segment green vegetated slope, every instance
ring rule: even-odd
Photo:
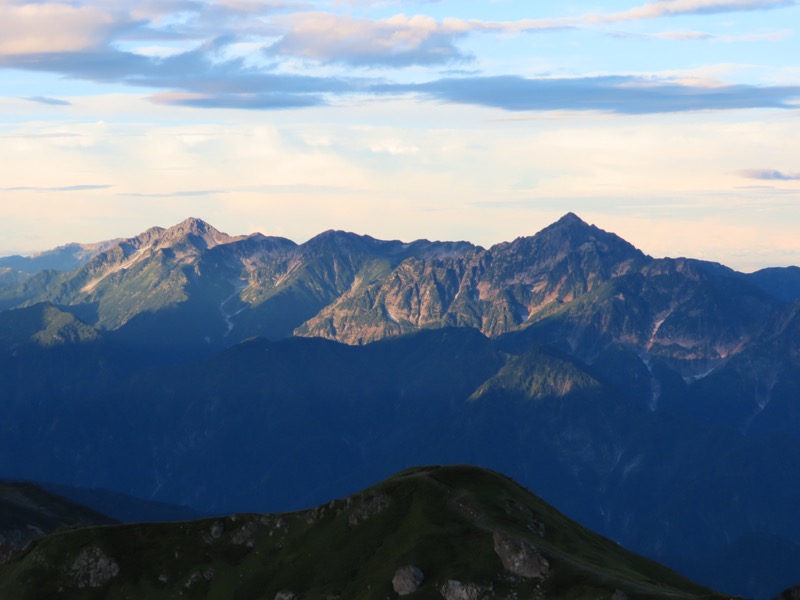
[[[424,578],[411,598],[608,598],[669,599],[722,597],[579,526],[511,480],[496,473],[470,466],[418,468],[406,471],[360,493],[307,511],[269,515],[245,514],[188,522],[95,527],[58,531],[20,553],[0,569],[0,597],[5,598],[235,598],[364,599],[397,597],[393,581],[399,569],[413,564]]]

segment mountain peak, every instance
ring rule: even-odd
[[[559,226],[582,225],[589,225],[579,217],[573,212],[568,212],[552,225],[550,226]]]
[[[172,247],[187,244],[199,249],[208,249],[242,239],[244,236],[231,236],[218,230],[204,220],[194,217],[190,217],[164,231],[157,243],[159,247]]]
[[[372,238],[347,231],[329,229],[309,239],[303,246],[309,248],[327,248],[331,247],[342,248],[349,248],[360,247],[366,244]]]
[[[542,230],[530,239],[545,242],[552,250],[557,249],[564,251],[576,251],[585,244],[589,243],[594,246],[604,247],[607,251],[613,248],[630,256],[644,256],[641,252],[626,241],[615,234],[606,231],[584,221],[574,213],[568,212],[558,220]]]
[[[218,232],[215,228],[200,218],[190,217],[171,227],[170,230],[173,230],[177,232],[199,234],[211,231],[212,232]]]

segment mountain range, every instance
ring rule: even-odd
[[[106,490],[190,507],[204,514],[302,509],[353,493],[404,468],[425,464],[472,463],[510,475],[583,524],[698,581],[729,593],[765,599],[800,580],[800,404],[800,268],[775,268],[747,274],[705,261],[649,257],[622,239],[569,214],[537,234],[485,249],[465,242],[388,241],[337,231],[325,232],[303,244],[264,235],[229,236],[194,218],[167,229],[153,228],[134,238],[90,245],[62,270],[0,261],[0,402],[5,416],[0,427],[0,477]]]

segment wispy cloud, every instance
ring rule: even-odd
[[[532,79],[513,76],[448,79],[413,85],[382,85],[377,90],[389,93],[419,93],[434,99],[457,103],[479,105],[513,111],[549,111],[556,110],[599,111],[623,114],[663,113],[705,110],[722,110],[756,108],[794,108],[792,101],[800,97],[800,86],[779,86],[765,87],[741,85],[694,86],[630,76],[614,76],[579,78],[554,78]]]
[[[167,90],[168,93],[156,95],[152,99],[158,103],[198,107],[257,108],[261,109],[312,106],[324,103],[323,94],[351,92],[356,88],[356,82],[332,77],[318,77],[276,73],[248,67],[242,58],[219,60],[219,52],[232,42],[231,37],[221,37],[190,51],[175,56],[159,58],[143,56],[110,48],[93,52],[66,53],[51,55],[34,54],[12,60],[0,56],[0,66],[14,66],[35,70],[62,74],[71,77],[105,83],[120,83],[138,87]]]
[[[321,95],[316,94],[277,93],[266,91],[258,93],[249,92],[239,93],[229,93],[220,95],[208,94],[176,93],[168,92],[151,96],[150,100],[158,104],[199,108],[259,110],[301,108],[321,105],[325,103]]]
[[[0,188],[0,191],[11,191],[54,192],[74,192],[96,190],[107,189],[113,187],[112,185],[104,184],[81,184],[83,185],[78,185],[51,187],[22,186],[6,187]]]
[[[740,171],[739,174],[743,177],[751,179],[771,181],[800,181],[800,173],[788,173],[775,169],[746,169]]]
[[[196,197],[212,196],[215,195],[229,193],[223,190],[213,189],[207,190],[191,190],[167,192],[155,193],[137,193],[131,192],[118,194],[124,196],[142,198],[173,198]]]
[[[57,106],[70,106],[73,104],[71,102],[61,99],[48,97],[38,96],[33,96],[23,98],[28,101],[33,102],[50,105]]]
[[[610,23],[694,14],[711,14],[750,11],[770,10],[796,5],[795,0],[660,0],[655,2],[650,2],[638,7],[625,11],[602,15],[595,15],[585,18],[590,21]]]
[[[790,30],[777,31],[757,34],[727,35],[717,35],[705,32],[695,31],[671,31],[654,34],[652,37],[668,40],[681,41],[711,41],[732,43],[743,42],[749,42],[768,41],[777,42],[785,39],[793,35]]]

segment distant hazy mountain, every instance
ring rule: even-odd
[[[0,482],[0,565],[8,561],[14,552],[23,549],[33,541],[44,537],[59,528],[111,524],[113,519],[47,491],[34,484],[20,482],[16,483]]]
[[[122,239],[115,239],[107,241],[91,244],[72,243],[50,250],[27,256],[14,255],[0,258],[0,268],[10,268],[22,272],[32,274],[43,270],[70,271],[79,267],[98,254],[118,244]]]
[[[87,489],[55,484],[42,484],[45,489],[84,507],[98,512],[111,518],[120,523],[144,523],[183,521],[209,516],[186,507],[170,504],[151,501],[127,495],[99,489]]]
[[[117,243],[71,272],[42,271],[0,291],[0,465],[0,475],[117,492],[210,512],[293,510],[345,495],[408,466],[437,463],[473,463],[497,469],[530,486],[570,516],[637,551],[667,563],[720,590],[764,599],[797,582],[793,561],[800,553],[800,403],[800,304],[793,294],[794,268],[742,274],[718,264],[688,259],[651,259],[623,240],[569,214],[535,235],[485,249],[463,242],[398,242],[330,230],[300,245],[281,238],[229,236],[196,219]],[[749,560],[742,548],[757,547],[760,560]]]
[[[30,277],[30,274],[7,267],[0,267],[0,288],[7,287],[13,287],[21,285],[24,281]]]
[[[748,280],[762,288],[775,297],[787,302],[800,300],[800,267],[793,266],[782,268],[767,268],[745,276]]]
[[[54,534],[0,568],[0,596],[22,600],[56,597],[105,598],[123,596],[158,599],[182,596],[202,598],[312,598],[369,599],[403,596],[457,600],[468,598],[626,598],[722,600],[726,596],[718,595],[581,527],[511,480],[491,472],[469,467],[432,467],[406,471],[364,491],[309,510],[287,514],[242,514],[191,522],[79,529]]]

